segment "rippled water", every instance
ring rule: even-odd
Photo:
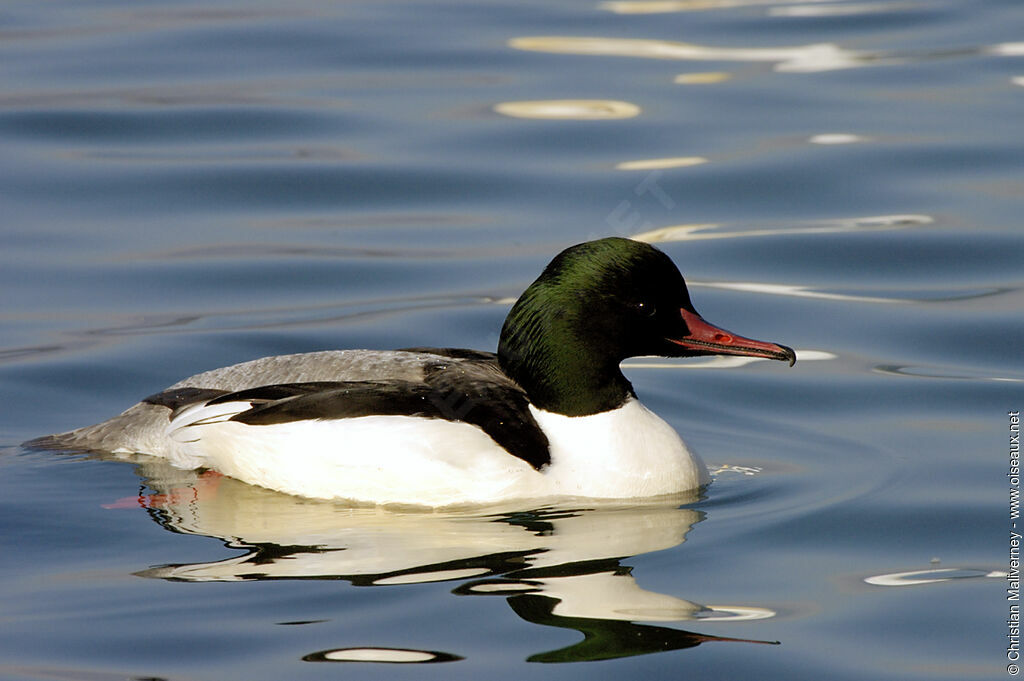
[[[3,207],[0,327],[0,525],[2,532],[0,675],[6,679],[172,679],[419,678],[990,679],[1008,677],[1009,418],[1023,404],[1024,18],[1018,2],[937,0],[432,3],[222,2],[11,2],[0,9],[0,195]],[[511,299],[567,244],[614,233],[655,241],[682,267],[699,310],[728,329],[796,346],[801,359],[793,369],[767,362],[631,360],[628,372],[646,403],[672,423],[718,472],[705,497],[623,507],[499,508],[429,514],[309,502],[141,459],[134,464],[20,449],[25,439],[101,420],[187,375],[263,355],[329,348],[434,345],[492,348]]]

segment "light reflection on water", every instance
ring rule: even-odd
[[[655,244],[666,242],[713,239],[755,237],[800,234],[822,234],[881,230],[904,229],[932,224],[933,219],[926,215],[887,215],[820,221],[809,224],[791,226],[767,227],[754,230],[745,229],[721,229],[724,225],[716,224],[693,224],[662,227],[634,235],[635,239]]]
[[[770,6],[779,4],[781,0],[624,0],[620,1],[601,2],[600,8],[619,14],[656,14],[676,12],[698,11],[744,7]],[[837,2],[837,0],[805,0],[803,4],[808,4],[818,2]]]
[[[790,47],[764,48],[718,48],[665,40],[562,36],[534,36],[511,39],[508,44],[515,49],[563,54],[606,56],[624,56],[659,59],[705,61],[774,62],[774,69],[781,72],[817,72],[860,67],[874,64],[893,63],[893,59],[878,53],[858,52],[827,43]]]
[[[687,157],[675,157],[627,161],[616,164],[616,169],[621,170],[658,170],[670,168],[688,167],[702,164],[708,162],[708,159],[697,156],[689,156]]]
[[[561,54],[632,57],[674,60],[771,63],[775,71],[793,73],[814,73],[872,66],[898,65],[913,60],[939,59],[972,55],[1019,56],[1024,50],[1024,43],[1002,43],[952,50],[941,50],[917,52],[883,51],[872,52],[851,50],[832,43],[819,43],[799,46],[738,48],[713,47],[681,42],[655,39],[564,36],[526,36],[510,39],[508,45],[514,49]]]
[[[640,115],[641,109],[636,105],[628,102],[609,100],[546,100],[542,101],[516,101],[499,103],[493,108],[497,113],[516,118],[587,120],[605,120],[631,118]]]
[[[984,578],[996,578],[1003,579],[1007,578],[1007,573],[1000,570],[990,570],[966,568],[932,568],[919,570],[866,577],[864,581],[869,584],[879,586],[911,586],[942,583],[954,580]]]

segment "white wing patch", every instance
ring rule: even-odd
[[[196,403],[182,408],[173,414],[164,432],[168,443],[167,458],[177,467],[188,469],[203,467],[212,467],[203,453],[200,443],[203,436],[204,427],[227,422],[234,416],[251,408],[253,403],[247,401],[211,405],[204,402]]]
[[[249,410],[254,404],[248,401],[213,404],[197,403],[182,408],[173,414],[166,430],[167,437],[178,442],[187,442],[198,438],[198,434],[188,430],[189,428],[223,422],[242,412]]]

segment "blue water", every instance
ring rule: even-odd
[[[7,2],[0,10],[0,291],[0,604],[0,677],[7,679],[620,678],[958,680],[1008,678],[1009,412],[1024,406],[1024,229],[1024,14],[1015,0],[624,2],[125,2]],[[680,264],[698,310],[724,327],[798,348],[798,364],[633,361],[628,373],[645,402],[674,425],[719,473],[703,499],[616,508],[495,509],[428,514],[308,502],[140,459],[128,462],[24,450],[22,440],[99,421],[187,375],[264,355],[333,348],[438,345],[493,349],[507,306],[555,252],[572,243],[610,234],[644,235]]]

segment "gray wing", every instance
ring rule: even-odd
[[[393,380],[423,381],[425,366],[436,361],[439,356],[426,349],[414,351],[398,350],[394,351],[354,350],[326,351],[266,357],[197,374],[174,384],[170,388],[194,387],[230,391],[236,391],[273,384],[331,381]]]
[[[119,415],[98,424],[63,433],[45,436],[23,443],[28,448],[98,452],[137,452],[161,455],[159,449],[165,427],[173,410],[189,402],[212,398],[219,394],[245,390],[267,385],[329,381],[371,381],[390,380],[424,382],[426,368],[439,362],[469,359],[481,367],[490,366],[498,373],[496,357],[492,353],[447,349],[417,348],[397,351],[355,350],[325,351],[267,357],[209,371],[189,377],[134,405]]]

